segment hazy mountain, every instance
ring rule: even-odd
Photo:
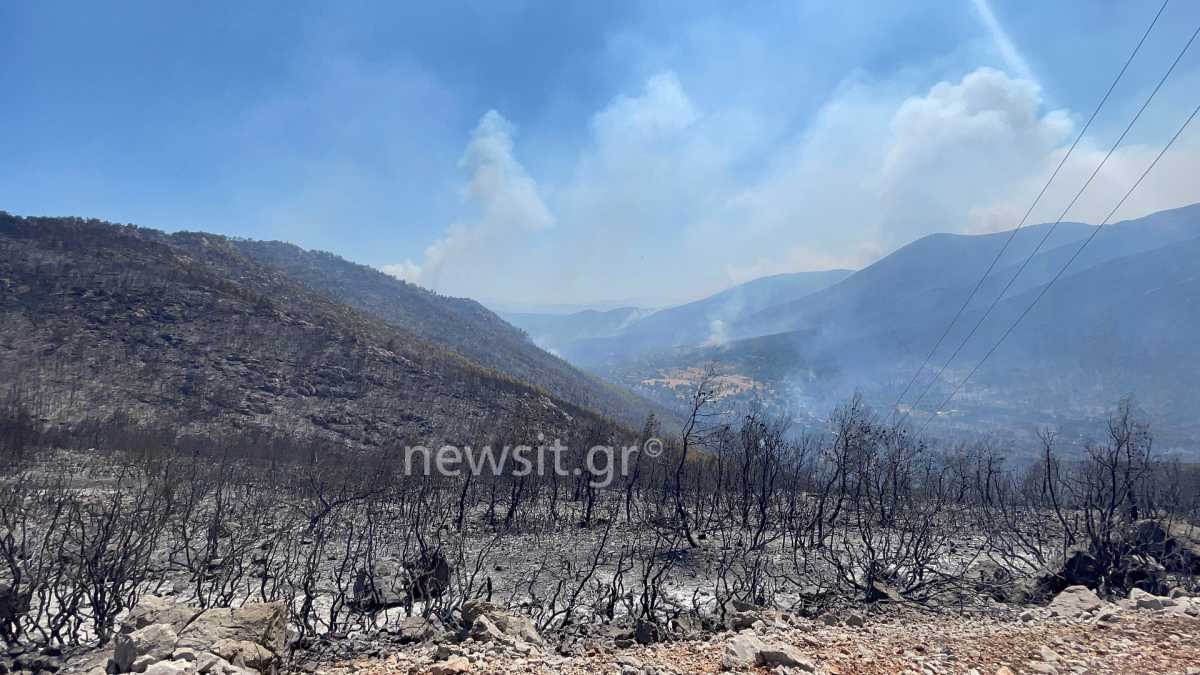
[[[819,327],[842,338],[865,331],[872,333],[878,326],[904,322],[913,317],[921,319],[954,311],[953,303],[962,301],[1009,236],[1008,232],[983,235],[938,234],[927,236],[907,245],[838,283],[794,301],[779,304],[750,315],[738,324],[733,332],[739,338]],[[997,267],[1003,268],[1028,256],[1049,226],[1037,225],[1020,230]],[[1061,223],[1047,244],[1057,246],[1084,238],[1091,228],[1080,223]]]
[[[1163,439],[1178,441],[1200,429],[1199,361],[1195,358],[1195,337],[1200,331],[1200,237],[1139,253],[1108,260],[1065,276],[1055,283],[943,412],[945,423],[936,429],[983,430],[1004,428],[1030,429],[1033,423],[1071,423],[1101,417],[1119,397],[1133,392],[1165,432]],[[885,409],[895,400],[945,326],[913,322],[903,325],[878,326],[876,332],[835,343],[820,331],[796,331],[740,340],[720,349],[695,350],[655,361],[657,371],[710,360],[723,362],[731,371],[765,384],[777,403],[818,415],[839,399],[860,389]],[[970,309],[905,398],[904,410],[930,386],[912,418],[922,425],[1044,287],[1040,284],[1002,302],[939,380],[934,378],[966,330],[977,322],[984,308]]]
[[[1073,263],[1069,271],[1079,271],[1109,260],[1158,248],[1172,243],[1183,242],[1200,235],[1200,205],[1158,212],[1135,220],[1126,221],[1102,228]],[[1078,249],[1080,241],[1054,247],[1048,245],[1027,266],[1009,292],[1011,295],[1042,284],[1049,280]],[[989,300],[996,296],[1013,275],[1020,264],[1014,263],[990,276],[980,291],[980,296]]]
[[[1098,390],[1112,393],[1133,392],[1161,419],[1176,424],[1196,424],[1200,417],[1200,359],[1196,358],[1196,336],[1200,334],[1200,236],[1127,256],[1110,259],[1061,278],[1051,287],[978,374],[980,386],[1006,391],[1009,398],[1020,392],[1029,404],[1056,403],[1085,410],[1096,403],[1090,393]],[[1041,285],[1002,302],[986,323],[989,339],[964,351],[965,358],[980,359],[986,345],[993,344],[1002,327],[1009,326],[1042,290]]]
[[[765,308],[796,300],[844,279],[851,274],[850,269],[775,275],[754,280],[696,301],[652,312],[627,308],[604,313],[584,312],[567,315],[539,315],[533,314],[505,315],[511,322],[527,331],[542,344],[576,363],[592,367],[671,347],[721,343],[728,339],[733,328],[739,321]]]
[[[853,270],[837,269],[836,270],[782,274],[761,278],[741,284],[698,301],[662,310],[630,326],[625,332],[629,335],[646,336],[653,339],[659,347],[694,344],[703,336],[701,341],[716,344],[728,339],[733,326],[745,318],[768,308],[795,301],[842,281],[853,274]]]
[[[904,325],[948,322],[1010,236],[1011,231],[982,235],[936,234],[919,239],[838,283],[793,302],[780,304],[746,317],[732,333],[738,338],[797,330],[819,329],[832,340],[842,340]],[[1114,258],[1200,236],[1200,205],[1193,205],[1107,226],[1095,237],[1072,269],[1076,271]],[[1066,221],[1058,225],[1009,291],[1010,296],[1046,282],[1095,227]],[[987,306],[1004,287],[1022,263],[1047,235],[1050,224],[1028,226],[1018,231],[994,270],[982,286],[971,306]]]
[[[479,302],[500,315],[512,314],[565,315],[591,311],[604,312],[626,308],[636,308],[646,311],[653,311],[660,308],[680,304],[678,300],[656,297],[637,297],[633,298],[616,299],[577,303],[520,302],[520,301],[480,298]]]
[[[301,284],[282,269],[245,255],[246,243],[200,233],[174,234],[80,219],[21,218],[0,214],[0,379],[3,396],[18,397],[48,423],[71,424],[118,415],[170,424],[182,431],[218,428],[258,428],[357,446],[393,447],[492,433],[517,417],[551,433],[566,433],[597,418],[587,410],[471,360],[421,335],[431,330],[416,320],[407,326],[381,320]],[[457,311],[469,316],[476,309],[462,302],[441,307],[446,327]]]
[[[654,311],[634,307],[625,307],[604,311],[586,310],[565,314],[531,313],[502,313],[501,317],[526,333],[539,345],[555,351],[574,342],[600,337],[608,337],[620,334],[632,324]]]
[[[761,399],[794,413],[820,415],[857,389],[881,406],[890,406],[1010,233],[926,236],[858,272],[836,271],[767,277],[688,304],[650,313],[632,308],[561,315],[515,314],[502,318],[473,300],[443,297],[342,258],[281,243],[238,240],[200,233],[173,234],[79,219],[20,218],[0,216],[0,381],[34,401],[48,420],[68,422],[117,413],[179,420],[183,427],[215,423],[265,427],[370,446],[430,435],[446,436],[514,414],[566,429],[600,412],[633,424],[654,407],[636,393],[668,406],[686,390],[704,362],[718,361],[730,396]],[[1194,338],[1200,331],[1200,204],[1105,227],[942,417],[955,427],[1085,419],[1101,413],[1126,391],[1140,394],[1161,421],[1182,429],[1200,420],[1200,364],[1194,357]],[[1023,228],[906,399],[908,404],[929,387],[913,418],[929,415],[974,362],[1095,228],[1066,222],[1057,228],[962,354],[934,381],[941,364],[1048,231],[1046,224]],[[536,340],[625,388],[609,384],[538,348]]]
[[[954,402],[950,421],[960,427],[1029,426],[1030,420],[1058,422],[1100,415],[1125,393],[1139,394],[1159,420],[1180,430],[1200,420],[1200,401],[1193,384],[1200,375],[1193,339],[1200,329],[1196,279],[1200,276],[1200,205],[1158,213],[1103,228],[1069,269]],[[610,360],[593,362],[598,371],[647,395],[669,402],[677,394],[660,383],[677,383],[687,370],[707,361],[718,361],[744,397],[766,398],[794,413],[821,415],[839,400],[859,389],[886,409],[896,399],[1010,233],[980,235],[934,235],[920,239],[826,289],[753,313],[731,327],[731,342],[705,345],[708,336],[696,330],[689,346],[608,354]],[[915,418],[932,411],[1095,228],[1081,223],[1062,223],[960,355],[931,387]],[[915,399],[1049,229],[1047,224],[1023,228],[905,400]]]

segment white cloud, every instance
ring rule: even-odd
[[[518,230],[540,230],[551,226],[554,220],[538,193],[537,186],[514,156],[512,125],[493,109],[484,115],[474,132],[459,166],[470,172],[471,178],[466,189],[466,195],[482,207],[483,215],[481,223],[482,228],[505,231]]]
[[[882,227],[890,231],[891,243],[900,243],[933,231],[961,231],[971,226],[969,215],[974,207],[1009,196],[1016,186],[1068,139],[1073,126],[1067,111],[1042,112],[1041,94],[1036,84],[990,68],[979,68],[956,83],[942,82],[932,87],[926,96],[908,98],[898,107],[891,121],[892,137],[878,176],[881,204],[886,214]]]
[[[1057,146],[1071,129],[1071,122],[1064,110],[1040,116],[1041,99],[1038,87],[1029,81],[1011,78],[1002,72],[991,68],[981,68],[965,76],[960,83],[941,82],[932,87],[927,96],[908,98],[897,110],[891,122],[893,138],[882,168],[884,180],[889,183],[903,182],[905,176],[915,171],[927,170],[931,164],[957,160],[961,153],[988,152],[993,164],[998,160],[1006,164],[1023,162],[1030,153],[1041,155]],[[989,153],[1002,152],[999,158]]]
[[[664,72],[648,78],[642,93],[636,96],[619,95],[606,107],[593,117],[592,124],[598,147],[606,152],[635,151],[675,138],[699,120],[700,116],[693,103],[684,92],[676,75],[670,72]]]
[[[756,118],[739,109],[701,110],[672,72],[662,72],[648,78],[636,93],[618,95],[590,118],[588,143],[580,150],[576,164],[557,195],[556,210],[562,224],[553,254],[539,269],[551,270],[556,280],[555,292],[586,297],[691,296],[697,284],[692,272],[702,277],[709,261],[688,262],[689,274],[680,274],[679,266],[689,254],[679,237],[689,223],[697,222],[718,207],[733,185],[733,166],[758,145],[761,136]]]
[[[1183,138],[1167,152],[1153,170],[1115,214],[1110,222],[1138,217],[1164,209],[1200,202],[1200,183],[1194,179],[1200,172],[1200,145],[1194,136]],[[1101,222],[1154,159],[1162,148],[1138,143],[1117,149],[1065,217],[1066,221]],[[993,231],[1014,228],[1065,153],[1066,148],[1058,148],[1041,159],[1032,171],[1014,184],[1006,197],[982,204],[970,210],[971,231]],[[1103,159],[1108,149],[1086,140],[1076,148],[1031,216],[1030,223],[1053,222],[1063,215],[1064,210]]]
[[[410,260],[406,260],[401,263],[385,265],[380,268],[383,272],[399,279],[414,283],[418,283],[420,279],[421,267]]]
[[[765,274],[866,265],[895,248],[930,232],[967,230],[971,208],[1006,197],[1068,137],[1072,124],[1066,111],[1043,111],[1038,86],[990,68],[979,68],[955,82],[941,81],[919,96],[908,95],[902,83],[849,81],[819,110],[805,130],[774,148],[766,172],[727,191],[720,208],[692,227],[691,240],[697,250],[706,248],[725,272],[724,283],[736,283]]]
[[[564,206],[576,221],[591,221],[601,210],[617,216],[627,227],[641,228],[658,218],[668,218],[662,224],[690,219],[706,197],[704,189],[714,182],[724,182],[728,165],[742,148],[744,133],[738,127],[744,123],[733,110],[701,114],[674,74],[667,72],[650,77],[636,96],[619,95],[591,118],[589,143],[580,154],[579,162],[564,195]]]
[[[863,266],[920,236],[936,232],[992,231],[1013,228],[1072,137],[1074,124],[1067,110],[1047,110],[1036,83],[983,66],[958,79],[938,82],[915,96],[910,78],[874,82],[851,76],[798,130],[781,134],[754,111],[718,102],[702,107],[673,72],[649,76],[635,93],[617,95],[591,117],[586,145],[578,149],[575,167],[544,193],[516,160],[511,127],[494,111],[483,117],[461,162],[471,176],[464,193],[479,217],[453,226],[425,251],[423,262],[388,266],[389,273],[443,290],[546,302],[656,295],[690,298],[768,274]],[[1175,151],[1124,211],[1137,214],[1200,200],[1194,177],[1197,152]],[[1130,146],[1117,153],[1071,219],[1096,220],[1153,155],[1150,146]],[[1043,202],[1061,208],[1102,154],[1085,138]],[[1058,215],[1038,212],[1033,223]]]
[[[461,168],[468,172],[469,179],[463,190],[464,201],[479,213],[470,223],[452,223],[442,237],[427,247],[419,264],[411,260],[383,266],[382,271],[402,279],[443,292],[459,294],[477,294],[502,273],[503,251],[524,233],[541,231],[553,226],[555,220],[539,193],[538,186],[515,157],[512,125],[493,109],[484,115],[473,132],[460,163]]]

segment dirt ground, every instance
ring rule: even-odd
[[[1123,611],[1115,624],[1037,617],[1029,621],[912,614],[869,620],[864,627],[826,626],[813,621],[811,626],[758,629],[759,637],[795,646],[812,661],[816,672],[833,675],[911,673],[969,673],[1004,675],[1030,673],[1117,673],[1142,674],[1175,673],[1190,675],[1200,674],[1200,619],[1161,612]],[[678,642],[569,657],[546,654],[519,655],[492,651],[468,652],[458,666],[469,664],[469,669],[456,672],[489,673],[722,673],[722,654],[733,633],[724,633],[704,641]],[[330,672],[356,672],[362,675],[389,675],[436,672],[448,663],[434,660],[433,647],[420,647],[379,660],[342,664]],[[754,672],[812,672],[802,667],[758,669]]]

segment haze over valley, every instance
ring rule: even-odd
[[[1017,2],[1010,0],[662,2],[212,0],[204,3],[0,2],[0,675],[317,675],[610,674],[1010,675],[1200,673],[1200,3],[1184,0]]]
[[[1043,424],[1063,425],[1082,432],[1120,397],[1133,392],[1154,415],[1157,428],[1184,449],[1197,430],[1196,359],[1189,358],[1197,328],[1197,249],[1200,244],[1200,206],[1192,205],[1105,227],[1010,338],[947,411],[937,407],[1095,227],[1079,223],[1061,223],[1027,264],[1025,260],[1043,238],[1050,224],[1027,226],[1018,233],[931,361],[936,367],[923,374],[907,402],[930,389],[918,409],[900,408],[921,425],[930,414],[942,418],[931,429],[950,434],[972,431],[987,434],[1032,430]],[[735,399],[756,400],[819,425],[835,403],[859,391],[880,408],[891,407],[943,329],[978,282],[978,270],[987,266],[1011,233],[979,235],[929,235],[856,272],[845,270],[772,276],[739,285],[703,300],[657,311],[632,308],[561,315],[503,314],[537,343],[583,368],[664,403],[686,399],[688,387],[704,363],[718,363],[723,373],[743,380],[729,392]],[[938,378],[934,376],[1023,263],[1025,268],[969,342]]]

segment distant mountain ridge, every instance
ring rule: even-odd
[[[734,326],[745,317],[763,309],[801,298],[846,278],[852,270],[838,270],[782,274],[761,278],[735,286],[703,299],[653,312],[628,308],[603,312],[582,312],[566,315],[532,314],[506,314],[505,318],[573,362],[589,367],[623,355],[727,340]]]
[[[496,314],[473,300],[444,297],[333,255],[279,242],[249,241],[196,232],[174,233],[73,218],[21,218],[0,212],[0,379],[0,395],[31,395],[44,419],[67,424],[104,413],[179,420],[186,427],[210,424],[254,426],[368,447],[409,439],[460,437],[517,415],[551,431],[606,424],[605,416],[634,427],[652,410],[668,418],[704,363],[717,362],[732,400],[758,399],[786,414],[816,420],[857,390],[882,409],[890,407],[1004,242],[1013,242],[903,401],[903,411],[928,387],[912,417],[920,422],[934,415],[944,429],[998,430],[1095,420],[1123,394],[1136,393],[1178,440],[1200,435],[1200,255],[1200,204],[1106,226],[945,411],[937,406],[1096,228],[1072,221],[1058,225],[966,347],[938,378],[943,363],[1049,231],[1048,224],[983,235],[936,234],[919,239],[857,272],[838,270],[765,277],[694,302],[653,312],[631,307],[564,315]]]
[[[923,237],[889,255],[841,282],[806,297],[747,316],[736,328],[736,336],[742,338],[808,328],[833,321],[842,324],[854,323],[872,331],[879,324],[902,323],[912,317],[949,319],[1009,237],[1010,231],[981,235],[936,234]],[[1098,234],[1073,267],[1074,271],[1128,254],[1200,236],[1200,204],[1162,212],[1108,226]],[[1062,222],[1058,226],[1009,291],[1010,296],[1046,282],[1095,227],[1084,223]],[[1049,224],[1027,226],[1018,231],[992,274],[988,277],[974,301],[975,306],[990,302],[1047,233]]]
[[[706,330],[710,332],[708,342],[722,342],[728,336],[713,336],[714,332],[722,330],[713,324],[720,321],[722,325],[740,323],[746,317],[767,309],[798,300],[840,282],[853,274],[853,270],[835,268],[835,270],[781,274],[755,279],[694,302],[662,310],[632,325],[628,330],[629,334],[667,336],[660,346],[674,346],[691,343],[691,336]]]
[[[1013,242],[931,360],[903,404],[908,405],[929,385],[915,418],[923,421],[1096,228],[1085,223],[1061,222],[960,354],[936,382],[935,375],[1049,230],[1050,225],[1032,225],[1018,231],[976,235],[936,234],[919,239],[859,271],[804,296],[754,311],[725,326],[729,339],[715,344],[707,330],[697,330],[673,345],[643,347],[627,340],[596,340],[608,349],[576,352],[578,362],[642,394],[668,402],[680,394],[655,382],[678,382],[687,369],[717,361],[730,378],[742,378],[743,397],[765,397],[791,414],[821,416],[843,398],[861,390],[882,409],[890,407],[1010,235]],[[1192,382],[1200,380],[1200,303],[1194,281],[1200,274],[1200,205],[1191,205],[1105,226],[1032,312],[954,400],[950,412],[942,411],[949,428],[1029,429],[1032,422],[1057,423],[1099,417],[1125,393],[1136,393],[1155,413],[1155,418],[1175,431],[1200,429],[1200,399]]]
[[[215,429],[254,429],[354,447],[393,448],[415,443],[474,442],[494,436],[519,418],[525,427],[565,436],[585,428],[612,424],[589,406],[573,403],[494,368],[480,365],[446,344],[425,338],[432,328],[381,319],[296,280],[287,269],[263,262],[267,254],[247,255],[254,245],[204,233],[167,234],[154,230],[72,218],[23,218],[0,213],[0,384],[0,396],[18,398],[46,423],[70,425],[121,415],[197,433]],[[490,326],[510,341],[521,334],[473,303],[437,303],[445,330],[456,316]],[[616,387],[596,386],[599,399]],[[313,274],[345,269],[333,263]],[[595,379],[580,375],[581,387]],[[421,292],[412,297],[435,302]]]
[[[555,351],[564,346],[578,341],[617,335],[634,323],[653,313],[653,311],[634,307],[624,307],[608,310],[585,310],[564,314],[554,314],[519,312],[502,313],[501,317],[527,334],[538,344]]]

